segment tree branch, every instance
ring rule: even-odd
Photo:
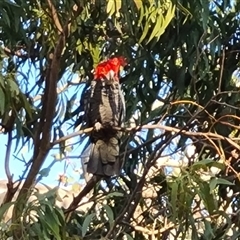
[[[51,143],[51,147],[55,145],[65,141],[72,138],[86,133],[90,133],[93,129],[93,127],[89,128],[83,130],[80,130],[76,132],[70,134],[66,136],[60,138]]]
[[[10,161],[10,157],[12,142],[12,131],[9,131],[8,134],[8,138],[6,150],[5,161],[5,172],[8,180],[7,187],[7,191],[5,195],[3,200],[3,204],[11,201],[14,195],[18,188],[18,186],[14,188],[13,178],[12,174],[11,174],[9,165]]]
[[[38,134],[35,140],[34,152],[31,167],[17,198],[17,203],[14,207],[13,216],[13,222],[18,223],[20,219],[24,205],[29,194],[29,190],[32,186],[39,171],[49,151],[50,139],[52,123],[55,115],[55,109],[57,98],[57,90],[56,92],[60,68],[61,55],[65,44],[65,35],[63,32],[60,36],[55,48],[52,61],[47,73],[46,80],[45,78],[46,85],[44,93],[42,110],[39,127],[37,132]],[[14,237],[18,239],[22,237],[22,233],[17,229],[14,233]],[[52,5],[52,11],[54,10]]]
[[[223,76],[224,65],[225,59],[225,47],[223,50],[223,54],[222,58],[221,67],[219,80],[218,93],[218,94],[221,93],[221,89]]]
[[[43,104],[41,116],[39,124],[35,141],[33,158],[31,167],[20,191],[13,211],[12,222],[18,225],[21,220],[21,216],[25,203],[29,196],[29,190],[32,186],[41,167],[48,154],[51,147],[50,139],[51,137],[51,130],[53,121],[55,114],[55,110],[57,98],[57,83],[59,79],[59,73],[60,69],[61,57],[63,50],[65,46],[66,38],[68,35],[68,28],[71,18],[69,18],[64,25],[64,29],[60,28],[61,33],[57,42],[50,65],[47,71],[45,82],[45,89],[43,97]],[[48,0],[49,5],[53,15],[53,18],[57,27],[60,23],[55,8],[50,0]],[[20,229],[16,229],[14,232],[14,236],[17,240],[22,238],[22,233]]]
[[[23,54],[20,50],[14,51],[6,47],[2,47],[3,50],[6,55],[11,56],[16,56],[23,59],[27,59],[28,57],[28,55],[27,54]]]
[[[58,75],[60,67],[60,61],[61,53],[63,48],[64,36],[62,35],[59,40],[54,53],[52,62],[49,70],[49,74],[47,74],[46,83],[46,88],[44,93],[44,97],[42,114],[40,124],[40,130],[42,133],[42,137],[40,133],[39,133],[36,140],[33,162],[27,177],[19,194],[19,196],[24,195],[32,185],[36,176],[38,173],[48,153],[50,140],[50,136],[53,118],[54,118],[57,95],[56,88],[58,79]],[[41,127],[42,124],[42,129]]]
[[[101,178],[100,176],[93,176],[87,183],[86,185],[80,193],[75,197],[74,198],[72,202],[68,208],[64,211],[66,222],[68,222],[70,218],[72,213],[78,206],[78,205],[84,196],[85,196],[93,189],[97,182],[99,182]]]
[[[130,128],[124,128],[114,127],[114,129],[119,131],[126,132],[135,132],[140,131],[143,129],[152,130],[156,130],[156,129],[168,131],[168,132],[181,133],[184,135],[191,137],[203,137],[208,139],[211,138],[228,141],[229,143],[237,149],[240,150],[240,146],[232,140],[236,140],[236,138],[232,138],[226,137],[216,133],[208,132],[193,132],[185,130],[184,130],[174,127],[167,126],[159,124],[154,124],[152,125],[144,125],[136,127]],[[90,133],[93,129],[94,128],[88,128],[84,130],[80,130],[58,139],[51,143],[51,146],[53,146],[67,140],[72,138],[86,133]]]
[[[160,228],[156,230],[149,230],[148,228],[139,226],[134,226],[125,221],[123,221],[123,225],[124,224],[132,228],[136,231],[138,231],[148,235],[153,235],[151,234],[155,235],[160,233],[164,233],[164,232],[173,228],[173,227],[177,227],[177,224],[171,223],[170,221],[170,223],[165,225],[165,226]]]
[[[52,14],[52,18],[57,29],[58,29],[60,35],[62,33],[63,35],[63,29],[58,17],[57,12],[55,7],[51,1],[52,0],[47,0],[48,4]]]

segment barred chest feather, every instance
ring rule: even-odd
[[[93,126],[97,122],[102,124],[103,128],[107,129],[109,128],[121,126],[124,108],[124,104],[120,84],[116,82],[109,84],[105,82],[100,80],[96,81],[94,80],[91,85],[91,94],[89,104],[90,104],[89,109],[89,116],[90,125]]]

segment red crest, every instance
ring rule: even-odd
[[[94,77],[94,79],[100,79],[106,77],[108,73],[112,70],[115,74],[115,75],[118,80],[118,77],[117,77],[121,66],[125,66],[127,64],[125,58],[123,57],[113,57],[115,58],[108,59],[108,60],[98,64],[95,70]]]

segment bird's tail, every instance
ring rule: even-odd
[[[119,173],[120,168],[119,157],[119,141],[116,137],[112,137],[107,142],[102,140],[97,140],[92,146],[92,148],[87,166],[87,172],[96,175],[105,176],[109,176],[118,175]]]

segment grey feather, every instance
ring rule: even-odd
[[[121,89],[120,84],[116,81],[93,80],[89,91],[89,95],[88,104],[85,111],[88,124],[88,127],[94,127],[96,123],[100,123],[102,127],[99,131],[95,130],[94,129],[90,137],[90,140],[93,144],[91,152],[87,166],[87,171],[95,175],[110,176],[120,173],[119,152],[120,146],[121,132],[115,130],[113,127],[121,127],[123,122],[123,118],[125,114],[125,110],[124,99]]]

